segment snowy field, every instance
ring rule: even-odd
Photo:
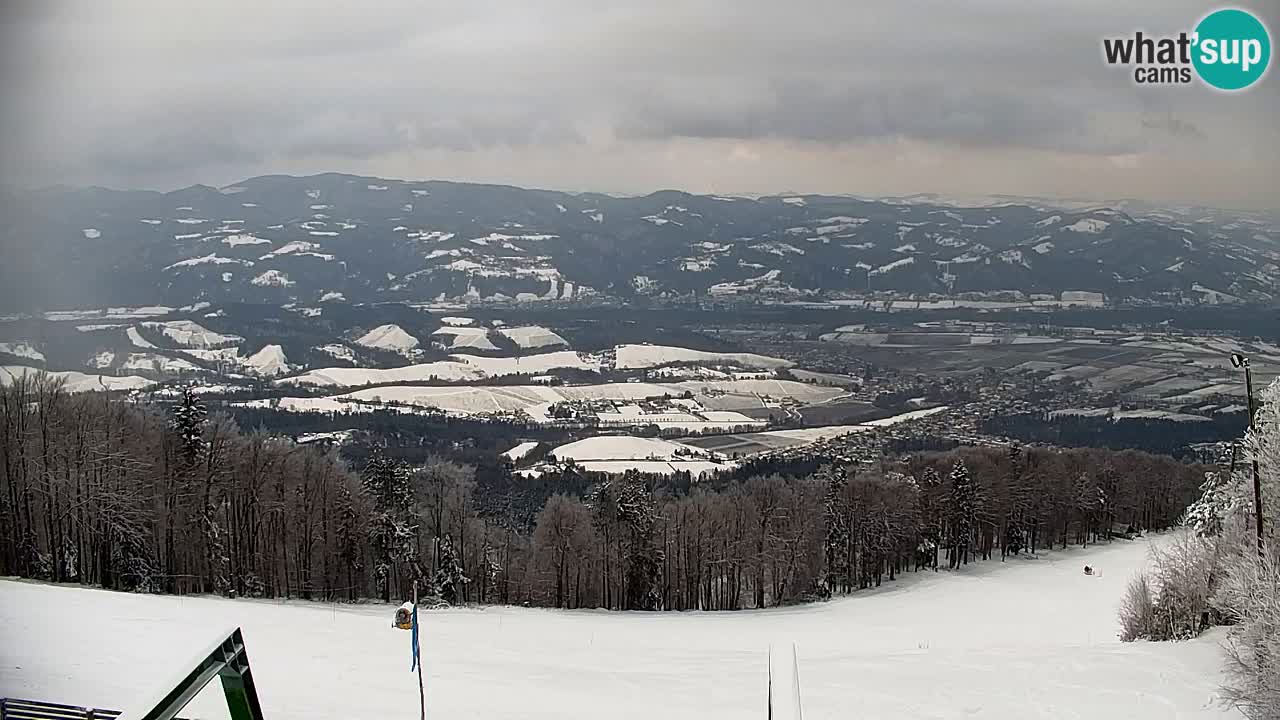
[[[712,613],[622,613],[495,608],[426,612],[423,645],[428,718],[490,720],[526,718],[726,719],[763,718],[768,644],[797,647],[804,713],[809,720],[855,718],[860,720],[1041,719],[1199,720],[1242,717],[1215,706],[1221,634],[1177,644],[1119,643],[1115,610],[1129,575],[1145,563],[1146,543],[1142,541],[971,566],[959,573],[922,573],[834,602],[779,610]],[[410,667],[408,632],[391,629],[391,606],[345,606],[145,596],[0,581],[0,694],[123,709],[163,688],[157,687],[225,627],[242,626],[265,714],[278,720],[342,718],[417,719],[418,689]],[[215,682],[182,713],[191,718],[226,717]],[[1102,570],[1101,578],[1082,575],[1085,562]]]

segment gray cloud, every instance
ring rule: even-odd
[[[1238,183],[1213,192],[1246,205],[1272,202],[1258,184],[1276,178],[1280,132],[1272,120],[1280,105],[1276,75],[1245,96],[1223,96],[1197,87],[1141,88],[1122,69],[1106,67],[1099,56],[1102,36],[1187,29],[1205,10],[1197,0],[1140,0],[1122,5],[1102,0],[1055,4],[1011,0],[867,2],[824,0],[788,3],[693,0],[640,4],[576,0],[445,2],[382,0],[331,8],[294,0],[266,3],[237,0],[200,5],[56,0],[42,5],[26,1],[0,17],[6,95],[22,100],[0,108],[0,167],[23,182],[93,182],[124,186],[171,186],[197,182],[230,182],[255,172],[330,170],[518,181],[528,184],[643,190],[651,183],[699,189],[743,179],[745,162],[762,178],[803,174],[816,190],[847,192],[940,191],[951,185],[995,193],[1083,192],[1097,187],[1099,174],[1126,181],[1127,195],[1194,199],[1199,181],[1183,168]],[[886,163],[900,164],[877,175],[849,177],[848,163]],[[1275,30],[1280,19],[1273,4],[1255,7]]]

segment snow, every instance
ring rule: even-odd
[[[1062,228],[1066,230],[1081,233],[1090,233],[1094,234],[1099,233],[1111,224],[1106,221],[1090,218],[1085,218]]]
[[[561,460],[571,459],[575,461],[598,460],[674,460],[706,453],[684,445],[656,438],[646,438],[627,436],[597,436],[562,445],[551,451],[550,455]]]
[[[1046,254],[1054,248],[1054,243],[1048,241],[1044,241],[1034,246],[1033,249],[1037,254]]]
[[[340,301],[345,301],[345,296],[343,293],[334,291],[327,291],[319,299],[320,302]]]
[[[154,349],[156,346],[143,338],[138,331],[136,327],[129,327],[126,331],[127,338],[134,347],[145,349]]]
[[[226,236],[220,241],[232,247],[245,245],[271,244],[270,240],[245,233],[239,233]]]
[[[320,248],[319,244],[305,241],[292,241],[260,257],[259,260],[267,260],[276,257],[288,254],[301,253],[310,253]]]
[[[47,375],[53,378],[63,380],[67,391],[73,393],[101,390],[117,391],[142,389],[155,384],[154,382],[138,376],[114,376],[90,375],[72,371],[66,372],[48,372]],[[18,378],[28,374],[33,376],[44,371],[39,369],[21,366],[0,366],[0,386],[8,385]],[[0,696],[6,694],[0,689]]]
[[[1054,215],[1038,221],[1034,225],[1037,227],[1045,227],[1061,221],[1061,215]]]
[[[117,329],[125,326],[123,324],[113,323],[107,323],[105,324],[95,324],[77,325],[76,328],[78,332],[92,332],[111,329]]]
[[[207,329],[197,323],[187,320],[143,323],[143,327],[156,330],[173,340],[177,344],[185,347],[204,348],[215,348],[238,343],[244,339],[240,336],[218,333]]]
[[[782,202],[788,204],[796,206],[804,206],[807,204],[804,198],[800,197],[789,197],[787,198],[783,198]]]
[[[0,343],[0,353],[2,353],[38,361],[45,361],[45,355],[30,344],[25,342],[18,342],[16,343]]]
[[[90,239],[98,239],[101,235],[100,231],[94,228],[86,228],[82,230],[82,231],[85,238]]]
[[[725,353],[707,352],[671,346],[641,345],[628,344],[615,347],[615,366],[620,369],[633,369],[655,367],[675,363],[703,363],[736,364],[754,368],[773,369],[792,366],[792,362],[782,359],[747,353]]]
[[[898,268],[913,264],[915,261],[915,257],[907,257],[889,263],[871,270],[870,269],[869,275],[880,275],[888,273]]]
[[[354,362],[356,358],[355,353],[352,349],[344,345],[338,344],[327,344],[317,347],[316,349],[335,358]]]
[[[266,271],[255,277],[251,281],[252,285],[260,287],[289,287],[297,284],[289,278],[287,274],[278,270],[272,269]]]
[[[536,374],[564,368],[593,370],[599,367],[575,352],[563,351],[515,358],[494,358],[460,355],[454,355],[448,360],[388,369],[341,368],[327,368],[312,370],[297,376],[280,380],[281,384],[327,387],[356,387],[375,384],[439,381],[475,381],[515,374]],[[344,346],[325,345],[319,349],[339,358],[355,359]],[[467,388],[448,388],[454,392]]]
[[[522,349],[526,349],[568,344],[563,338],[553,331],[539,326],[525,326],[527,327],[504,328],[497,331],[503,336],[515,343]]]
[[[242,364],[254,374],[262,376],[274,376],[287,373],[290,369],[282,347],[276,343],[265,346],[257,352],[245,359]]]
[[[162,221],[158,219],[141,219],[140,222],[151,225],[159,225]]]
[[[436,330],[432,335],[448,339],[448,349],[459,350],[463,349],[476,350],[498,350],[497,346],[488,338],[489,330],[485,328],[475,327],[456,327],[448,326]]]
[[[90,356],[86,361],[86,366],[96,369],[103,369],[111,366],[115,359],[115,353],[109,350],[98,352]]]
[[[415,348],[420,344],[418,339],[414,337],[395,324],[384,324],[371,330],[355,341],[358,345],[396,352],[406,352]]]
[[[200,367],[186,360],[176,359],[154,353],[130,353],[120,366],[120,370],[142,371],[165,374],[177,374],[201,371]]]
[[[540,444],[535,441],[522,442],[506,452],[502,453],[502,456],[513,462],[517,461],[524,457],[534,450]]]
[[[877,420],[867,421],[864,425],[876,427],[885,427],[894,425],[901,422],[914,420],[930,416],[944,411],[948,409],[945,405],[938,407],[925,409],[904,413],[887,418]]]
[[[238,259],[222,257],[212,253],[208,255],[184,260],[176,262],[164,268],[167,270],[178,268],[192,267],[196,266],[209,264],[216,265],[235,264],[247,266],[252,266],[254,262]]]
[[[428,717],[482,719],[591,717],[720,720],[763,717],[770,647],[797,668],[804,715],[811,718],[914,718],[1008,720],[1095,718],[1138,720],[1241,718],[1213,704],[1222,681],[1221,633],[1182,643],[1119,643],[1115,610],[1129,576],[1146,565],[1146,539],[969,565],[959,572],[909,573],[883,587],[825,603],[761,611],[657,613],[546,610],[512,607],[462,608],[424,613],[422,647]],[[265,715],[280,720],[323,720],[352,717],[403,720],[418,717],[418,687],[409,667],[409,633],[389,627],[397,603],[358,605],[157,596],[0,580],[0,616],[10,650],[0,672],[0,693],[123,709],[163,689],[157,685],[209,645],[222,627],[242,627]],[[215,686],[181,712],[184,717],[226,717],[225,700]],[[1088,578],[1079,569],[1087,562],[1104,573]]]

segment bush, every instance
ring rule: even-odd
[[[1156,640],[1179,640],[1192,638],[1208,627],[1222,622],[1222,614],[1214,604],[1214,594],[1222,577],[1219,568],[1219,544],[1216,540],[1199,538],[1187,531],[1180,531],[1151,546],[1153,574],[1142,573],[1131,581],[1120,610],[1121,640],[1128,641],[1139,639]]]
[[[1246,543],[1241,552],[1232,554],[1226,568],[1227,575],[1218,594],[1218,601],[1228,610],[1231,620],[1235,623],[1226,646],[1229,682],[1223,690],[1224,699],[1252,720],[1280,720],[1280,568],[1275,547],[1263,558],[1259,558],[1252,543]]]
[[[1120,639],[1125,642],[1152,637],[1155,625],[1155,605],[1149,575],[1145,572],[1140,572],[1130,580],[1120,606],[1119,614],[1121,626]]]

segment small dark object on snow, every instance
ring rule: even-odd
[[[1084,574],[1089,575],[1093,575],[1094,573],[1093,569],[1089,566],[1088,565],[1084,566]]]

